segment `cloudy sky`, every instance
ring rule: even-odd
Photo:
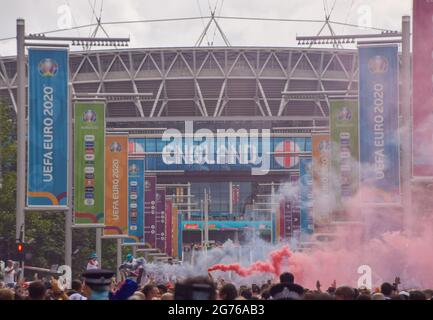
[[[327,12],[332,11],[331,20],[353,24],[396,30],[400,29],[402,15],[411,15],[412,7],[412,0],[151,0],[12,0],[0,0],[0,39],[15,37],[15,21],[17,17],[25,17],[27,33],[35,33],[96,23],[92,8],[98,17],[102,9],[102,22],[208,16],[216,7],[216,15],[245,17],[324,20],[326,7]],[[317,34],[323,23],[285,22],[271,22],[221,19],[217,21],[233,46],[296,46],[295,35],[308,35]],[[110,36],[131,36],[130,47],[160,47],[193,46],[209,20],[204,18],[195,20],[112,25],[104,26]],[[213,23],[202,45],[212,42],[215,47],[224,44]],[[15,40],[0,40],[0,55],[6,56],[15,54]],[[94,28],[82,28],[53,34],[51,35],[89,36]],[[333,25],[335,31],[339,34],[373,32],[366,30],[337,25]],[[97,36],[105,36],[100,30]]]

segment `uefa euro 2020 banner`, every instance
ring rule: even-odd
[[[104,189],[105,185],[104,181],[105,123],[105,102],[100,102],[84,101],[82,102],[76,102],[74,108],[74,212],[75,224],[104,224]]]
[[[144,182],[145,163],[144,158],[129,158],[128,163],[128,238],[123,241],[126,243],[144,243],[144,203],[145,199]]]
[[[328,224],[330,221],[331,202],[330,195],[330,176],[331,154],[331,147],[330,136],[328,133],[322,134],[317,133],[312,135],[312,146],[313,168],[313,184],[314,206],[313,210],[314,214],[314,222],[316,226],[320,226]]]
[[[330,131],[331,137],[331,186],[333,191],[335,203],[334,210],[340,211],[346,202],[355,195],[358,189],[359,177],[359,164],[358,113],[358,102],[355,100],[333,100],[331,103]]]
[[[157,188],[156,197],[156,205],[155,228],[155,234],[156,248],[160,250],[160,252],[165,252],[167,243],[166,224],[166,191],[165,187],[160,187],[162,188]]]
[[[157,186],[157,176],[147,175],[145,177],[145,186],[144,191],[145,195],[144,210],[144,240],[146,244],[152,247],[156,247],[156,222],[157,210],[156,206]]]
[[[306,236],[313,234],[314,230],[313,207],[313,181],[312,162],[312,158],[300,158],[300,178],[299,182],[300,192],[300,196],[301,204],[300,202],[301,218],[301,240],[304,240]]]
[[[128,201],[127,197],[128,193],[128,135],[110,135],[106,136],[105,147],[105,222],[104,235],[113,236],[126,237],[128,225]]]
[[[367,188],[369,195],[366,200],[371,203],[395,203],[400,201],[399,147],[398,118],[399,114],[398,66],[398,48],[396,44],[389,46],[371,46],[359,48],[359,104],[360,126],[360,181],[362,186]]]
[[[413,5],[413,108],[413,175],[419,177],[433,177],[433,62],[432,58],[433,54],[433,2],[430,0],[414,0]]]
[[[29,80],[28,151],[27,192],[27,204],[30,208],[34,206],[55,207],[66,207],[68,203],[67,187],[68,183],[67,171],[68,137],[68,120],[69,116],[68,99],[68,51],[63,49],[39,49],[29,48]]]

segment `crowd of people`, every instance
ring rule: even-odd
[[[290,273],[285,272],[277,279],[262,285],[237,286],[222,279],[214,279],[211,274],[205,277],[201,276],[184,279],[175,283],[159,283],[149,276],[144,283],[132,277],[116,282],[114,272],[106,270],[90,268],[83,273],[81,279],[73,280],[70,288],[63,289],[55,278],[48,279],[40,279],[29,282],[24,281],[17,283],[13,286],[6,285],[4,281],[0,281],[0,300],[432,300],[433,290],[400,290],[397,283],[384,283],[378,288],[371,290],[365,288],[353,288],[349,286],[337,286],[335,282],[326,290],[322,290],[319,280],[314,290],[304,288],[295,282],[294,276]]]

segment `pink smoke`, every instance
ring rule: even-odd
[[[393,282],[396,276],[401,278],[401,288],[409,289],[414,288],[433,288],[433,217],[432,206],[427,206],[428,210],[412,210],[411,214],[405,217],[401,210],[393,208],[366,208],[365,204],[372,191],[364,188],[347,204],[346,211],[348,220],[358,220],[361,224],[350,224],[337,229],[335,233],[336,237],[333,241],[321,243],[317,246],[302,252],[291,252],[287,246],[269,253],[268,261],[257,261],[245,269],[238,264],[213,266],[208,270],[235,271],[239,276],[246,277],[259,273],[272,273],[276,279],[281,272],[287,271],[294,274],[296,282],[308,288],[314,288],[318,279],[326,289],[335,279],[338,285],[348,285],[356,287],[361,276],[358,272],[358,268],[363,265],[371,266],[373,287],[377,287],[383,282]],[[430,193],[421,187],[417,192],[415,201],[425,202],[431,198]]]

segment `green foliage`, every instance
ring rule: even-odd
[[[9,249],[6,245],[2,246],[7,252],[0,252],[0,259],[6,259],[14,254],[15,246],[15,221],[16,199],[16,125],[15,112],[5,104],[0,102],[0,162],[3,181],[0,193],[0,240],[5,244],[9,242]],[[26,251],[32,255],[30,260],[26,261],[26,265],[48,268],[53,264],[64,265],[64,232],[65,218],[62,212],[53,213],[27,212],[25,220],[25,231]],[[78,277],[85,268],[89,254],[95,251],[95,229],[74,229],[73,234],[73,252],[78,251],[73,257],[72,269],[74,277]],[[115,270],[116,262],[116,240],[102,240],[102,260],[104,268]],[[32,273],[26,273],[26,277],[30,277]]]

